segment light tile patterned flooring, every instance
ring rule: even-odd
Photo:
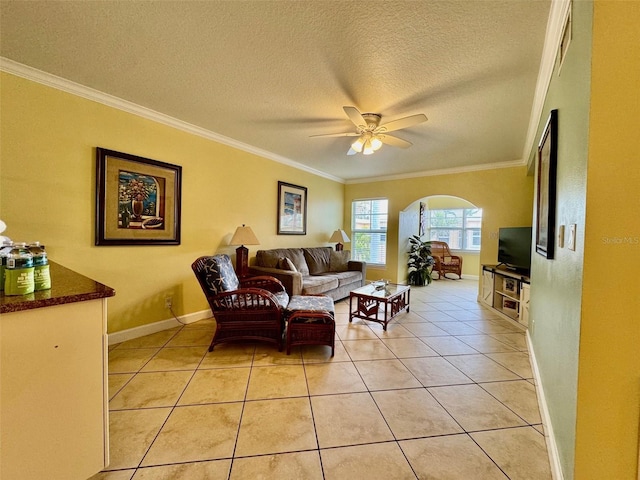
[[[310,346],[294,349],[289,357],[269,344],[222,344],[211,353],[207,351],[214,327],[212,318],[112,346],[109,353],[110,433],[111,464],[91,480],[105,480],[342,479],[551,479],[550,470],[524,332],[476,303],[477,280],[437,280],[428,287],[411,289],[411,311],[397,316],[384,333],[380,324],[359,320],[348,323],[348,299],[336,304],[336,354],[331,359],[329,347]]]

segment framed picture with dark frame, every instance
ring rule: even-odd
[[[536,232],[536,252],[548,259],[554,259],[556,199],[557,148],[558,138],[558,110],[552,110],[546,124],[538,146],[537,187]]]
[[[181,187],[181,175],[182,167],[159,161],[98,147],[96,151],[96,180],[95,245],[101,246],[116,245],[180,245]]]
[[[280,181],[278,183],[278,191],[277,234],[282,235],[306,235],[307,205],[307,188]]]

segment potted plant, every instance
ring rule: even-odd
[[[435,262],[431,255],[430,242],[421,240],[420,236],[414,235],[408,239],[410,246],[408,254],[408,285],[423,286],[432,283],[432,268]]]

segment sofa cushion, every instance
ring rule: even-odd
[[[329,271],[330,267],[330,261],[331,247],[317,247],[315,248],[303,248],[304,256],[311,275],[317,275]]]
[[[289,249],[285,257],[291,260],[297,271],[301,273],[304,276],[309,274],[309,269],[306,262],[302,249]]]
[[[295,266],[289,258],[283,257],[279,260],[277,268],[283,270],[297,272],[297,270]]]
[[[317,275],[315,276],[309,276],[303,277],[303,286],[302,295],[308,295],[321,294],[339,287],[339,279],[334,274],[333,276],[327,275]]]
[[[348,263],[350,259],[350,251],[346,250],[340,251],[334,251],[332,250],[330,254],[330,265],[329,272],[343,272],[348,270]]]
[[[278,263],[281,258],[283,258],[283,249],[275,249],[271,250],[258,250],[256,253],[256,260],[255,265],[257,266],[271,268],[278,268]]]
[[[302,275],[308,275],[309,271],[304,256],[303,250],[300,248],[284,248],[282,249],[258,250],[256,254],[256,266],[271,268],[279,268],[278,265],[280,258],[287,258],[291,260],[298,272],[302,273]]]
[[[320,275],[323,276],[332,277],[338,279],[338,286],[348,285],[353,283],[362,281],[362,273],[359,271],[346,271],[342,272],[330,272]]]

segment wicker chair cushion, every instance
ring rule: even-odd
[[[334,303],[331,297],[325,296],[292,296],[290,302],[286,309],[288,315],[301,311],[308,312],[315,312],[328,313],[330,316],[322,317],[310,317],[298,316],[291,321],[294,323],[306,323],[311,324],[315,323],[322,324],[326,324],[333,323],[334,311]]]
[[[289,303],[290,299],[290,298],[286,291],[282,291],[274,294],[279,304],[282,308],[286,308]]]
[[[228,254],[221,254],[206,258],[201,268],[205,271],[204,279],[209,291],[208,295],[216,295],[223,292],[237,290],[239,286],[239,281]]]
[[[334,303],[331,297],[325,296],[303,296],[297,295],[292,297],[286,309],[288,312],[301,311],[299,310],[318,312],[327,312],[334,313]]]

